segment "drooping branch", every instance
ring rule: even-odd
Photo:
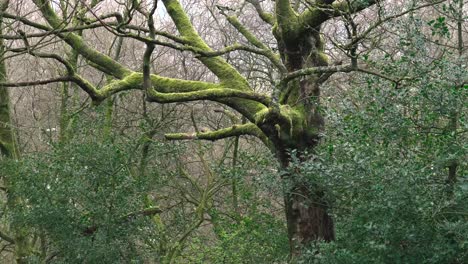
[[[18,87],[36,85],[44,85],[57,82],[72,82],[76,84],[90,96],[94,103],[99,103],[106,98],[102,96],[97,88],[78,74],[75,70],[71,62],[68,61],[60,56],[56,54],[50,53],[37,52],[32,49],[29,44],[27,38],[24,37],[24,33],[20,31],[20,35],[23,35],[23,41],[25,45],[25,49],[27,53],[31,55],[36,57],[49,59],[53,59],[64,65],[67,71],[67,76],[60,77],[46,80],[42,80],[30,82],[19,82],[11,84],[4,84],[4,86],[14,87]]]
[[[43,58],[53,59],[64,65],[66,69],[69,76],[74,76],[75,72],[74,68],[71,63],[62,57],[56,54],[50,53],[45,53],[34,51],[34,48],[30,46],[28,40],[23,31],[19,31],[19,34],[22,38],[24,45],[24,50],[31,55],[36,57]]]

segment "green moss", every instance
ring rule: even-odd
[[[227,16],[227,20],[251,43],[255,46],[261,49],[267,49],[267,47],[245,27],[241,24],[237,18],[238,17],[232,16]]]
[[[256,113],[254,116],[255,122],[256,124],[260,124],[264,122],[265,122],[267,114],[270,112],[270,109],[266,108],[263,109],[257,112]]]
[[[241,98],[251,98],[248,96],[256,97],[255,94],[249,91],[240,91],[234,90],[235,86],[233,88],[230,84],[222,83],[218,84],[199,81],[190,81],[163,77],[156,75],[151,75],[152,87],[155,88],[149,91],[154,100],[163,103],[188,101],[212,99],[232,107],[251,120],[255,113],[267,108],[263,104],[252,100]],[[134,89],[142,89],[143,78],[143,74],[138,72],[133,72],[121,80],[115,80],[97,92],[99,98],[103,99],[112,94],[122,91]],[[265,95],[262,100],[268,100]]]
[[[260,17],[265,21],[270,24],[274,24],[275,22],[275,16],[269,13],[265,12],[261,12],[260,14],[259,12]]]
[[[281,108],[281,114],[286,117],[289,123],[289,136],[293,137],[293,138],[298,136],[298,134],[302,133],[302,132],[304,128],[304,116],[301,111],[288,105],[283,105]]]
[[[11,116],[10,99],[9,92],[8,88],[0,86],[0,149],[2,153],[6,156],[10,158],[19,158],[19,151],[16,142],[14,132],[12,128],[11,121]],[[5,61],[1,56],[0,60],[0,83],[4,83],[7,82],[6,69]],[[0,39],[0,55],[3,56],[5,48],[4,44],[3,39]],[[0,26],[1,28],[3,20],[0,16]],[[2,31],[0,28],[0,35]]]
[[[281,38],[285,43],[294,42],[299,36],[301,32],[302,26],[300,23],[300,17],[292,8],[289,0],[277,0],[276,3],[276,11],[277,25],[275,25],[274,29],[276,32],[276,36]]]
[[[198,91],[212,89],[220,89],[224,88],[222,85],[198,81],[190,81],[171,78],[163,77],[156,75],[151,75],[151,79],[152,85],[158,92],[165,93],[182,93]],[[101,97],[106,97],[112,94],[122,91],[136,89],[143,89],[143,74],[139,72],[133,72],[124,78],[120,80],[115,80],[111,82],[106,86],[98,92]]]
[[[213,51],[202,39],[196,31],[191,23],[189,18],[179,2],[176,0],[162,0],[168,12],[175,24],[180,34],[193,46],[207,52],[211,52]],[[251,90],[246,79],[232,66],[220,57],[200,57],[199,60],[207,67],[223,82],[236,89],[243,90]]]
[[[317,65],[329,65],[329,59],[328,55],[323,52],[321,52],[319,51],[317,55]]]
[[[274,127],[278,137],[288,144],[293,144],[303,133],[306,126],[304,115],[302,108],[295,108],[288,105],[281,105],[280,110],[279,117],[271,118],[272,111],[269,109],[265,109],[259,112],[255,116],[255,120],[257,125],[262,125],[268,122],[272,122],[270,125]]]

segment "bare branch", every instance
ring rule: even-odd
[[[0,86],[7,87],[23,87],[41,85],[46,85],[51,83],[64,82],[68,82],[73,81],[73,78],[70,76],[67,76],[63,77],[59,77],[50,79],[31,81],[24,82],[6,83],[0,83]]]

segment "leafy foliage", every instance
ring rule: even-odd
[[[8,166],[2,165],[3,174],[10,176],[12,188],[11,193],[22,201],[22,206],[14,208],[11,213],[12,221],[18,225],[32,227],[40,234],[47,235],[47,241],[41,241],[49,244],[58,254],[55,258],[57,262],[72,263],[126,263],[130,260],[137,260],[142,258],[148,250],[144,245],[144,240],[156,235],[149,217],[137,214],[146,208],[144,194],[149,192],[153,181],[150,177],[143,177],[137,174],[134,166],[135,162],[127,147],[116,144],[99,143],[91,139],[84,142],[76,142],[54,148],[50,153],[43,153],[25,158],[17,162],[12,161]]]
[[[402,55],[398,60],[388,61],[388,67],[407,71],[409,75],[418,77],[397,88],[373,78],[359,78],[355,80],[349,97],[338,102],[326,111],[330,121],[328,131],[325,135],[327,143],[320,147],[311,157],[311,161],[305,164],[297,164],[295,170],[310,181],[323,187],[332,206],[336,221],[337,240],[329,244],[321,243],[311,247],[302,261],[306,263],[466,263],[468,259],[468,207],[466,146],[466,107],[467,89],[456,85],[457,76],[463,76],[467,72],[458,66],[457,59],[448,55],[428,64],[418,61],[426,57],[428,47],[422,35],[413,31],[402,38],[409,43],[402,51]],[[449,180],[449,168],[454,161],[457,165],[458,182],[454,183]]]

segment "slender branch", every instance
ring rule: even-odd
[[[71,63],[60,56],[56,54],[48,53],[35,52],[30,46],[28,40],[25,36],[24,32],[23,31],[19,31],[20,36],[22,36],[23,42],[25,44],[25,48],[26,52],[33,56],[41,58],[48,58],[53,59],[59,62],[64,65],[67,70],[69,76],[73,76],[75,72],[74,68]]]
[[[439,1],[432,2],[418,6],[410,8],[398,14],[386,17],[383,19],[379,16],[377,22],[372,25],[363,32],[357,36],[353,38],[351,42],[347,44],[342,48],[346,49],[357,44],[360,41],[366,37],[376,28],[384,23],[389,21],[400,17],[423,8],[439,4],[446,1],[447,0],[437,0]]]
[[[0,83],[0,86],[7,87],[22,87],[40,85],[46,85],[51,83],[64,82],[68,82],[73,81],[73,78],[70,76],[66,76],[62,77],[59,77],[50,79],[31,81],[24,82],[6,83]]]
[[[307,68],[295,71],[290,73],[285,76],[281,82],[285,83],[286,84],[291,81],[297,78],[314,74],[321,73],[327,73],[346,72],[350,72],[356,69],[351,66],[352,65],[339,65],[335,66],[329,66],[315,67]]]
[[[307,68],[299,70],[292,72],[285,76],[281,81],[282,84],[285,85],[289,82],[297,78],[314,74],[321,73],[334,73],[341,72],[345,73],[354,71],[366,73],[372,75],[374,75],[392,82],[398,83],[405,79],[395,79],[389,76],[387,76],[381,73],[370,70],[364,68],[364,65],[359,66],[357,65],[349,64],[347,65],[326,66],[320,67],[315,67]]]
[[[112,28],[111,32],[116,35],[121,36],[127,36],[131,37],[140,35],[133,35],[128,32],[122,32],[123,29],[128,29],[140,32],[149,33],[149,29],[136,25],[129,24],[122,27],[123,16],[116,12],[114,13],[107,14],[97,17],[100,19],[83,19],[84,25],[79,25],[72,27],[54,29],[46,25],[40,24],[22,17],[7,13],[2,13],[6,18],[18,21],[25,25],[33,27],[37,29],[44,30],[45,32],[30,33],[25,35],[28,38],[35,38],[74,32],[103,27]],[[186,40],[167,32],[155,30],[155,34],[169,39],[177,43],[184,44],[188,44]],[[1,38],[14,40],[15,39],[20,39],[23,37],[19,35],[2,35]],[[116,22],[105,22],[104,20],[112,17],[116,18]]]
[[[287,69],[282,62],[279,55],[275,54],[270,48],[261,41],[249,30],[243,25],[239,21],[236,16],[229,16],[224,13],[226,12],[221,12],[226,18],[231,25],[239,31],[251,44],[260,49],[262,55],[266,56],[281,72],[286,73]]]
[[[152,43],[146,43],[147,46],[143,57],[143,88],[147,93],[151,86],[151,75],[150,77],[151,69],[151,56],[156,46]],[[149,36],[151,39],[155,39],[155,29],[153,16],[157,8],[157,5],[158,1],[156,0],[153,2],[153,6],[150,11],[147,17],[148,21],[149,32]]]

